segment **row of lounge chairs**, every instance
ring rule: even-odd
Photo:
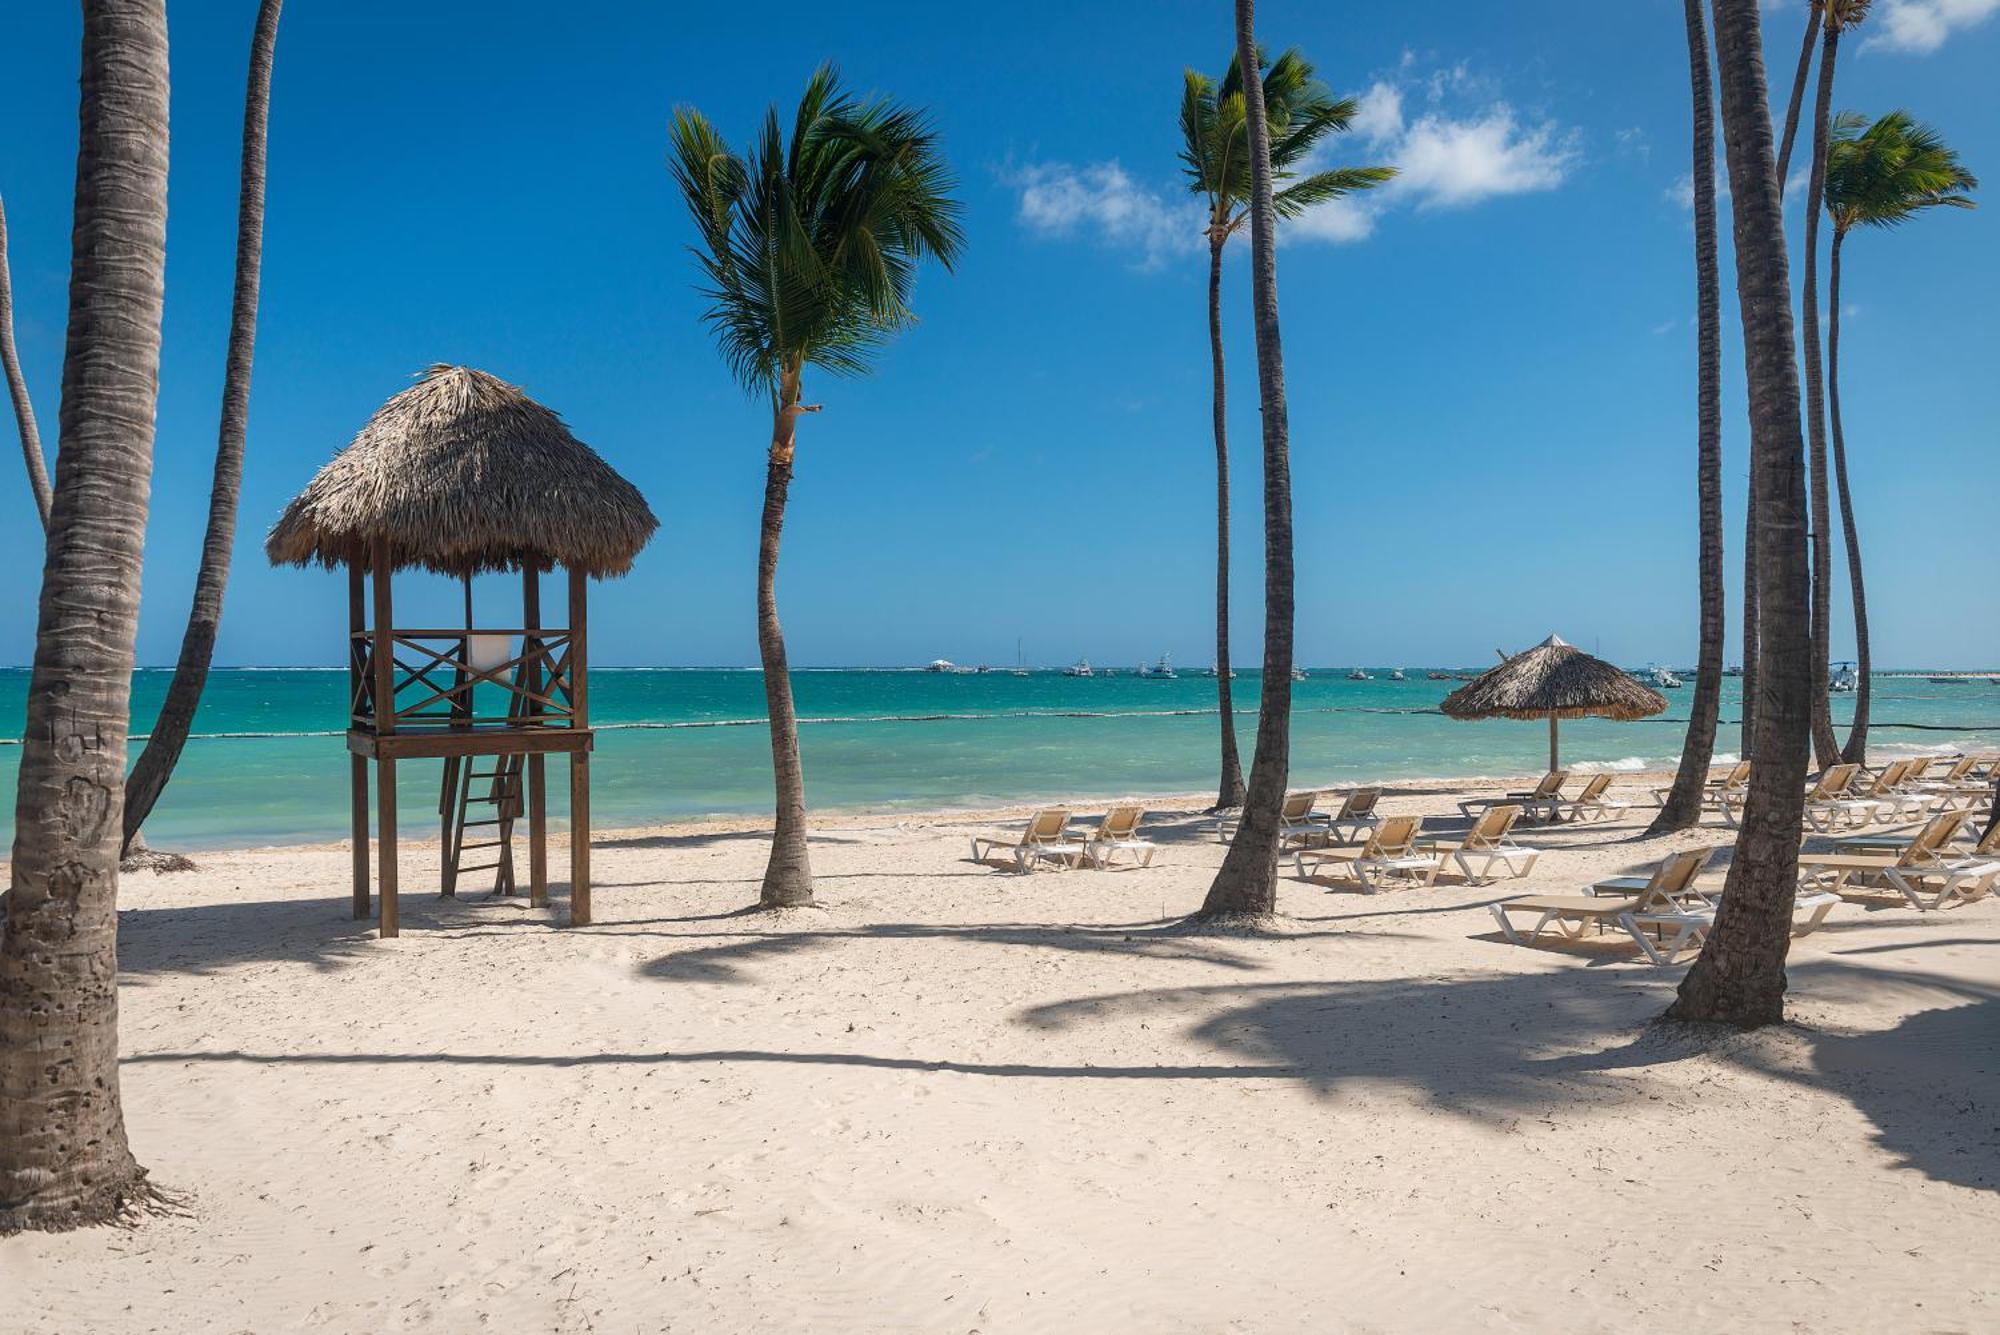
[[[1094,827],[1080,831],[1071,830],[1072,812],[1065,807],[1046,808],[1032,813],[1024,830],[1017,835],[978,835],[971,840],[973,862],[983,862],[1003,857],[1019,871],[1030,872],[1047,863],[1059,869],[1079,867],[1086,862],[1099,869],[1110,869],[1119,854],[1129,854],[1135,866],[1149,866],[1157,846],[1139,835],[1145,809],[1134,804],[1113,805]]]

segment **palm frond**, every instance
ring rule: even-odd
[[[1829,140],[1823,201],[1837,231],[1844,233],[1856,226],[1896,227],[1930,207],[1973,208],[1970,193],[1979,183],[1935,129],[1917,122],[1906,111],[1891,111],[1870,124],[1864,116],[1849,112],[1838,117]]]
[[[1396,176],[1396,169],[1389,167],[1352,167],[1327,170],[1296,180],[1274,194],[1273,206],[1281,218],[1295,217],[1327,201],[1375,188]]]

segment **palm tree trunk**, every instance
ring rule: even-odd
[[[1837,227],[1831,240],[1829,266],[1829,320],[1827,366],[1827,385],[1834,475],[1849,573],[1856,640],[1856,663],[1858,679],[1852,725],[1842,755],[1843,761],[1865,764],[1870,713],[1872,664],[1862,563],[1848,477],[1839,399],[1840,284],[1843,232]]]
[[[262,0],[253,32],[244,112],[235,277],[217,450],[214,466],[208,519],[193,598],[175,670],[153,729],[127,780],[122,830],[122,850],[129,853],[143,824],[170,779],[192,727],[212,661],[230,568],[240,496],[259,296],[270,81],[282,0]]]
[[[760,531],[757,598],[757,628],[770,730],[775,792],[775,825],[773,842],[760,893],[760,908],[807,906],[814,903],[811,868],[808,855],[805,799],[797,720],[790,683],[787,652],[776,608],[775,583],[783,521],[793,469],[797,415],[813,409],[799,403],[800,371],[794,367],[782,375],[767,466],[767,481]]]
[[[110,1221],[150,1191],[127,1143],[119,1094],[116,943],[119,833],[130,691],[158,387],[168,169],[168,44],[164,0],[86,0],[83,9],[80,128],[68,330],[59,415],[59,448],[17,795],[11,886],[0,944],[0,1232]]]
[[[32,405],[19,363],[15,344],[4,203],[0,201],[0,367],[4,372],[12,400],[29,480],[41,525],[47,530],[52,502],[52,494]]]
[[[1287,412],[1276,288],[1270,141],[1253,29],[1253,0],[1235,0],[1238,66],[1251,74],[1243,79],[1252,170],[1251,227],[1253,307],[1263,445],[1265,534],[1265,639],[1256,742],[1243,816],[1234,839],[1198,916],[1259,919],[1275,911],[1280,810],[1289,773],[1289,732],[1293,657],[1294,579]]]
[[[1217,679],[1221,737],[1220,772],[1216,810],[1229,810],[1242,806],[1245,791],[1234,724],[1229,625],[1230,511],[1229,457],[1227,440],[1224,355],[1220,300],[1223,251],[1227,234],[1211,234],[1208,306],[1212,369],[1212,412],[1217,474],[1216,646],[1214,663]]]
[[[1808,21],[1790,94],[1777,162],[1777,172],[1781,190],[1786,180],[1807,81],[1811,71],[1812,57],[1822,22],[1822,0],[1812,0],[1808,5]]]
[[[1754,467],[1750,471],[1746,500],[1745,521],[1740,731],[1742,752],[1747,757],[1754,754],[1755,719],[1758,675],[1759,639],[1757,519],[1759,507]],[[1789,100],[1777,162],[1777,173],[1781,188],[1788,177],[1789,163],[1822,18],[1821,6],[1815,1],[1808,6],[1808,21]]]
[[[1817,280],[1817,252],[1831,111],[1830,107],[1839,29],[1829,26],[1823,30],[1823,44],[1813,122],[1813,151],[1807,192],[1801,308],[1811,489],[1811,566],[1812,572],[1810,662],[1812,671],[1811,730],[1816,766],[1823,769],[1839,761],[1839,746],[1831,724],[1827,682],[1830,666],[1831,572],[1831,528],[1825,412]]]
[[[1677,1019],[1717,1021],[1748,1027],[1782,1020],[1786,957],[1795,895],[1810,717],[1808,577],[1803,528],[1805,500],[1798,384],[1780,184],[1775,169],[1757,0],[1714,0],[1719,97],[1729,171],[1739,303],[1743,332],[1753,460],[1759,491],[1760,595],[1762,641],[1755,753],[1741,826],[1716,922],[1668,1014]]]
[[[1698,491],[1700,645],[1690,717],[1679,768],[1666,801],[1647,833],[1656,834],[1689,828],[1698,823],[1718,725],[1725,633],[1720,442],[1720,331],[1713,106],[1706,31],[1701,0],[1684,0],[1693,108],[1693,181],[1698,318]]]

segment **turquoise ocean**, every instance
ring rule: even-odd
[[[1048,798],[1081,799],[1213,791],[1216,765],[1215,681],[1192,671],[1171,680],[1141,679],[1128,670],[1084,680],[1053,671],[944,674],[895,669],[799,670],[794,679],[810,805],[819,810],[913,811],[1000,805]],[[347,767],[341,731],[345,672],[326,669],[216,670],[176,777],[147,827],[149,841],[162,848],[206,849],[331,840],[346,835]],[[594,819],[600,829],[767,811],[771,802],[760,674],[738,669],[598,669],[592,675]],[[1450,721],[1434,711],[1455,682],[1429,680],[1412,668],[1407,681],[1351,681],[1339,670],[1318,670],[1294,687],[1293,784],[1539,774],[1546,760],[1546,724]],[[1943,685],[1921,678],[1877,677],[1873,741],[1882,754],[2000,747],[2000,686],[1981,679]],[[1670,768],[1678,756],[1691,690],[1681,689],[1660,719],[1626,724],[1587,720],[1562,725],[1565,760],[1626,770]],[[13,793],[28,672],[0,669],[0,792]],[[401,770],[404,828],[423,832],[434,818],[438,762],[415,762]],[[135,673],[134,731],[149,727],[171,673],[163,669]],[[1248,763],[1259,674],[1243,671],[1235,681],[1238,732]],[[1726,681],[1719,754],[1739,751],[1737,680]],[[12,802],[0,814],[0,835],[12,845]],[[558,814],[566,786],[559,777],[550,785]],[[1835,698],[1836,716],[1844,722],[1852,696]]]

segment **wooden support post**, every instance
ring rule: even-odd
[[[548,899],[547,868],[547,815],[545,758],[537,753],[528,758],[528,810],[530,825],[530,904],[537,907],[546,906]]]
[[[1557,714],[1552,711],[1549,718],[1549,768],[1551,772],[1559,768],[1559,743],[1558,739],[1559,721]]]
[[[378,800],[377,819],[379,840],[378,875],[380,898],[379,935],[386,938],[399,936],[398,878],[396,840],[396,761],[388,758],[378,760]]]
[[[352,873],[353,916],[358,920],[367,918],[370,912],[368,778],[366,758],[354,754],[351,758]]]
[[[546,762],[543,756],[536,754],[527,759],[527,800],[529,824],[529,873],[531,906],[541,907],[547,904]],[[541,626],[539,570],[529,561],[523,565],[523,625],[526,631],[522,652],[526,660],[526,687],[539,695],[544,689],[539,631]],[[539,702],[531,700],[527,708],[531,722],[538,725],[542,709]]]
[[[374,727],[378,737],[395,733],[394,643],[391,564],[387,539],[378,538],[370,545],[373,604]],[[379,933],[384,938],[399,935],[396,829],[396,780],[394,759],[378,758],[377,805],[378,875],[380,902]]]
[[[350,769],[351,805],[351,844],[353,917],[364,921],[370,913],[369,824],[367,759],[352,754]],[[349,679],[347,712],[349,729],[353,727],[353,717],[363,686],[362,663],[356,638],[365,628],[366,605],[365,568],[358,560],[349,565],[349,629],[348,652]]]
[[[576,751],[570,757],[571,853],[571,925],[576,926],[590,925],[591,920],[590,874],[589,757],[588,751]]]
[[[393,629],[392,580],[387,539],[377,538],[371,545],[371,565],[374,619],[373,634],[374,701],[374,730],[379,736],[395,732],[394,634]]]
[[[588,925],[591,920],[590,879],[590,833],[589,752],[580,750],[572,753],[570,763],[572,847],[571,902],[571,925]],[[573,728],[588,729],[587,662],[587,575],[573,567],[568,571],[570,655],[572,680]]]

